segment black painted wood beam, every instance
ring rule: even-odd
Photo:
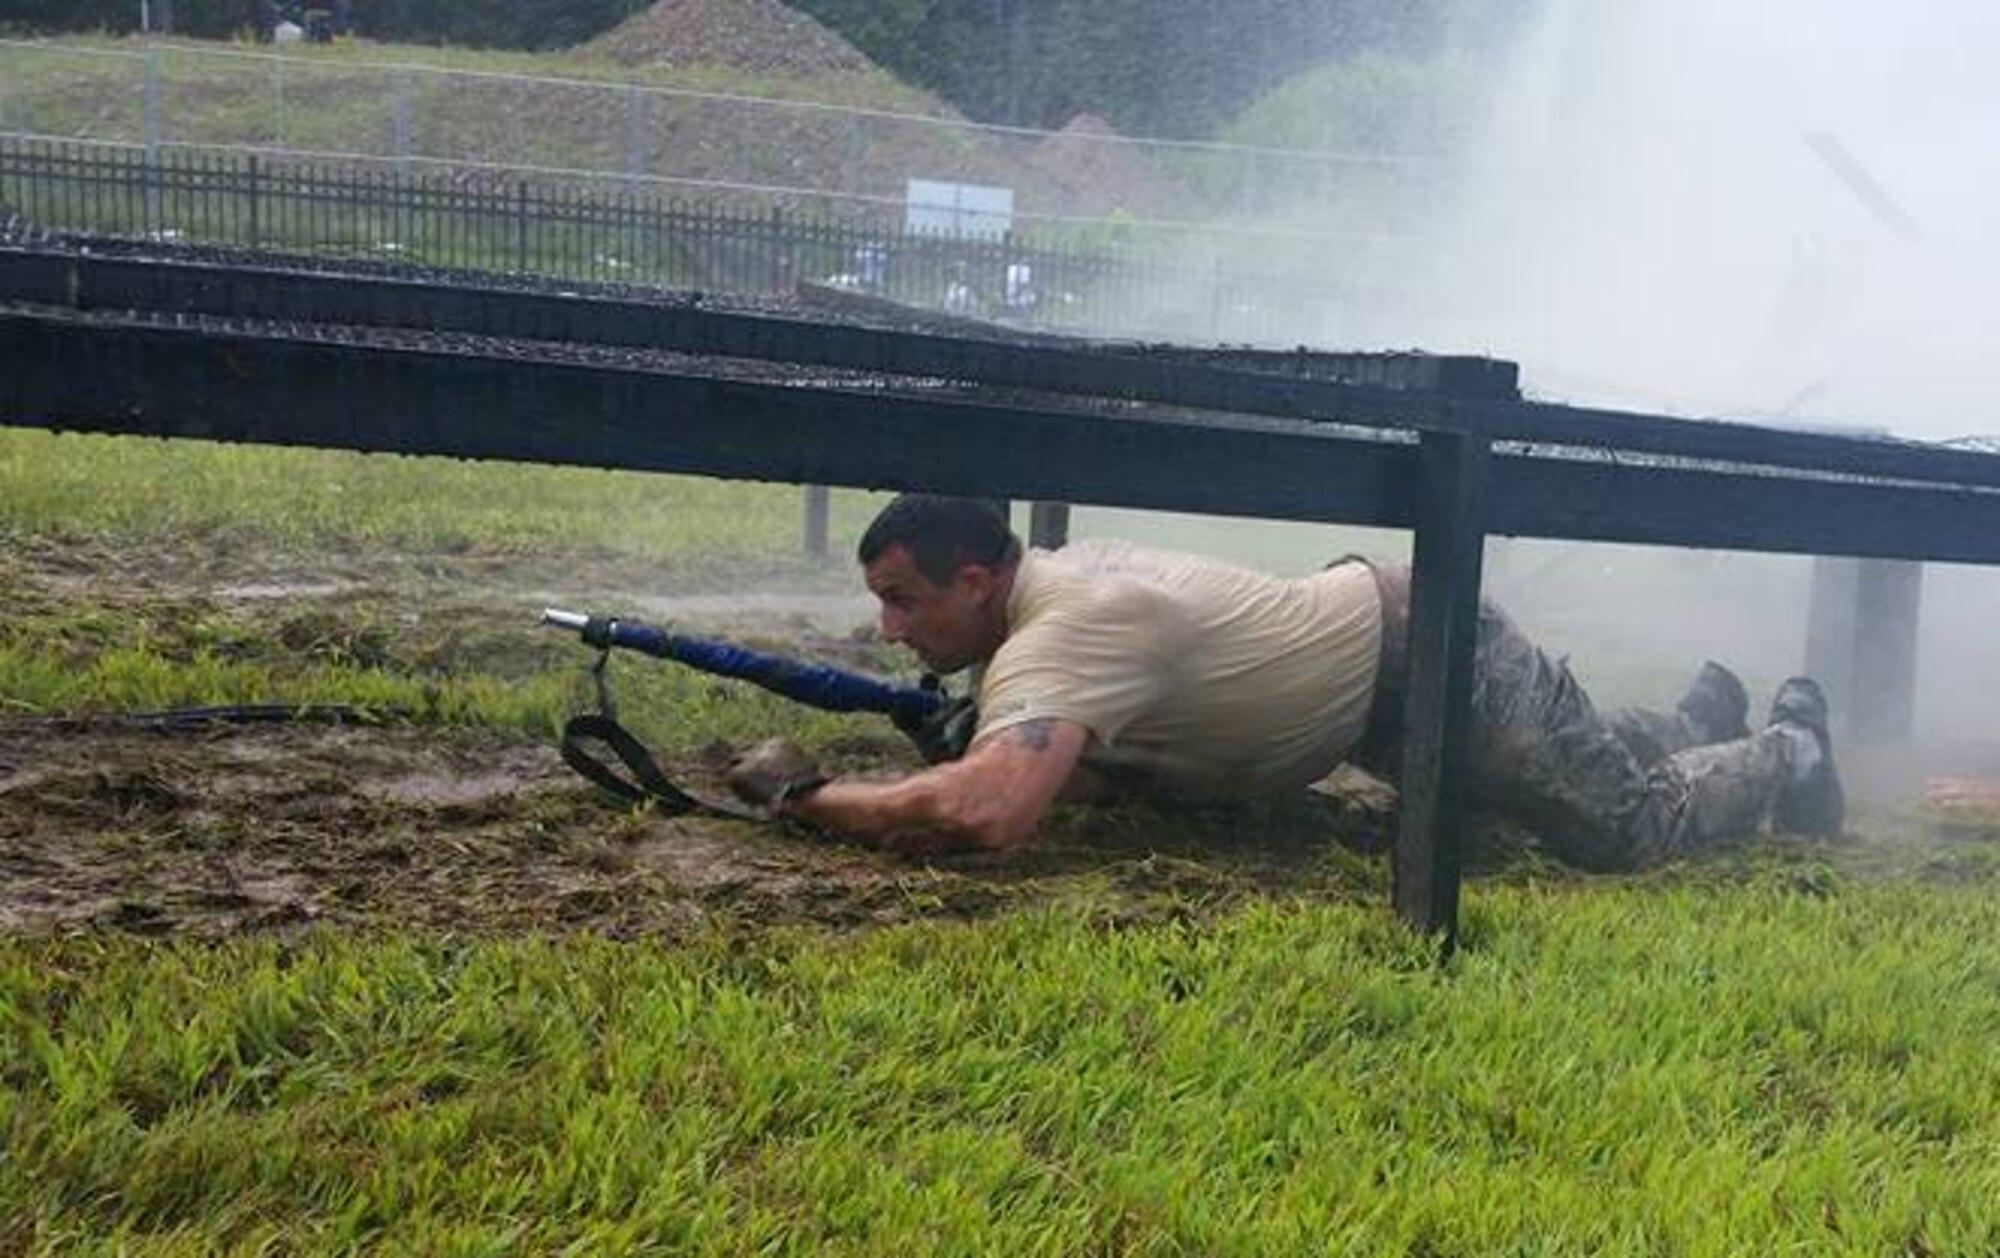
[[[1496,456],[1489,532],[1505,535],[1780,553],[1916,559],[1987,564],[2000,563],[2000,491],[1905,484],[1806,478],[1587,460]]]
[[[1504,396],[1474,359],[1433,373],[1435,382],[1464,381],[1459,391],[1382,387],[1279,372],[1288,356],[1252,351],[1221,367],[1229,352],[1082,342],[1036,334],[1008,340],[869,327],[716,309],[689,302],[655,302],[497,288],[451,287],[411,280],[0,249],[0,297],[87,309],[180,311],[237,317],[431,329],[537,340],[637,347],[975,382],[999,388],[1110,397],[1227,412],[1308,419],[1398,430],[1468,431],[1501,441],[1611,449],[1664,457],[1792,468],[1930,483],[2000,488],[2000,456],[1910,443],[1775,429],[1747,423],[1676,418],[1526,401]]]
[[[1421,442],[1418,518],[1413,561],[1398,835],[1393,856],[1393,901],[1398,912],[1412,925],[1455,942],[1463,828],[1466,808],[1474,655],[1478,626],[1490,449],[1483,439],[1463,434],[1426,433]]]
[[[1404,354],[1315,354],[1297,357],[1312,374],[1283,370],[1293,356],[1101,341],[988,327],[984,337],[963,329],[885,327],[767,312],[747,312],[671,294],[650,300],[502,287],[455,286],[414,279],[0,248],[0,298],[87,311],[142,311],[362,327],[393,327],[543,341],[628,347],[975,382],[1001,388],[1125,398],[1251,413],[1317,418],[1312,397],[1286,385],[1344,386],[1328,377],[1329,361],[1364,379],[1344,393],[1361,426],[1399,427],[1437,417],[1436,399],[1459,392],[1512,395],[1513,363]],[[1262,370],[1233,369],[1223,364],[1239,360]],[[866,304],[913,312],[872,298]]]
[[[1415,524],[1415,446],[1353,438],[1293,420],[1162,415],[1120,405],[1089,413],[502,358],[16,313],[0,315],[0,422],[144,434],[688,472],[728,477],[945,492],[1401,528]],[[1986,491],[1733,473],[1596,460],[1496,455],[1487,530],[1497,534],[1800,553],[2000,564],[2000,494]]]
[[[1416,449],[1408,444],[1354,439],[1312,425],[1283,420],[1162,417],[1119,408],[1103,413],[1023,408],[765,382],[98,321],[0,313],[0,422],[92,431],[612,467],[797,483],[934,491],[992,498],[1036,498],[1146,508],[1403,527],[1410,519]]]

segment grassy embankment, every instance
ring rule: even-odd
[[[166,194],[160,214],[134,194],[109,195],[95,180],[15,192],[18,210],[61,227],[132,234],[171,229],[189,240],[237,240],[254,219],[263,246],[333,249],[448,265],[523,265],[549,273],[721,290],[770,268],[742,257],[779,207],[800,223],[867,222],[867,237],[793,235],[801,275],[824,276],[852,268],[851,248],[897,228],[907,179],[915,177],[1004,186],[1018,194],[1014,244],[1052,251],[1042,282],[1063,284],[1072,301],[1049,306],[1044,316],[1104,324],[1106,303],[1167,304],[1196,327],[1213,312],[1211,256],[1219,249],[1242,264],[1284,275],[1296,269],[1298,241],[1159,225],[1233,218],[1245,212],[1245,186],[1260,186],[1260,215],[1296,201],[1313,206],[1307,230],[1379,233],[1382,199],[1361,189],[1396,174],[1343,168],[1328,182],[1320,162],[1262,156],[1260,173],[1243,153],[1108,146],[1093,134],[1075,140],[968,130],[947,104],[878,70],[778,75],[719,65],[629,67],[579,50],[522,54],[352,43],[288,51],[280,61],[194,40],[156,44],[160,138],[169,144],[273,149],[535,168],[535,194],[622,204],[634,167],[648,177],[638,201],[697,202],[701,214],[749,215],[750,225],[682,224],[655,237],[618,226],[579,227],[559,211],[517,244],[513,174],[453,168],[432,191],[473,193],[472,202],[432,196],[417,209],[343,207],[331,225],[323,193],[299,198],[279,179],[266,179],[256,210],[248,196]],[[139,145],[148,137],[140,41],[99,39],[0,49],[0,130]],[[917,250],[901,268],[904,300],[925,300],[950,258]],[[854,106],[861,114],[764,106],[740,98]],[[721,95],[730,99],[630,94],[626,85]],[[839,196],[731,191],[754,187],[839,192]],[[1365,270],[1358,239],[1342,245],[1350,268]],[[369,180],[386,178],[381,161],[358,162]],[[400,171],[444,173],[420,160]]]
[[[1844,851],[1763,849],[1641,879],[1474,885],[1463,952],[1442,969],[1375,904],[1272,903],[1121,924],[1086,906],[849,936],[719,934],[688,944],[336,934],[215,945],[86,939],[0,943],[0,1253],[342,1252],[1689,1253],[1990,1254],[2000,1247],[2000,866],[1991,834],[1906,850],[1884,875]],[[798,528],[795,493],[656,477],[0,433],[0,529],[16,605],[0,634],[0,704],[38,710],[304,697],[412,699],[433,718],[538,728],[555,717],[574,648],[508,646],[534,630],[473,631],[491,603],[447,588],[498,567],[549,564],[550,581],[724,589],[745,564],[788,570]],[[353,580],[352,596],[254,607],[213,594],[212,581],[331,573]],[[682,714],[689,737],[740,737],[725,704]],[[866,505],[842,498],[837,547]]]
[[[1071,145],[966,128],[949,104],[878,70],[779,74],[720,64],[630,66],[580,50],[510,53],[353,42],[285,51],[280,58],[228,55],[270,51],[190,40],[155,44],[161,139],[170,144],[253,147],[387,158],[406,152],[422,159],[570,172],[580,177],[563,185],[616,195],[633,169],[662,180],[650,193],[767,213],[775,200],[818,216],[899,214],[906,179],[913,176],[1004,185],[1018,191],[1022,213],[1115,217],[1116,229],[1024,221],[1021,230],[1046,243],[1100,244],[1132,235],[1131,218],[1189,218],[1195,183],[1228,181],[1238,164],[1198,152],[1136,155],[1085,140]],[[0,48],[0,130],[134,144],[146,142],[143,42],[101,38]],[[725,185],[831,190],[876,198],[874,206],[834,199],[751,196],[733,201]],[[687,94],[632,95],[630,86]],[[765,106],[762,101],[811,103],[805,109]]]
[[[404,89],[411,108],[414,147],[425,154],[623,173],[628,151],[623,87],[630,85],[778,100],[804,100],[915,115],[950,116],[943,102],[884,73],[763,74],[725,65],[630,66],[575,50],[526,53],[350,41],[282,50],[274,61],[269,48],[194,40],[156,42],[164,136],[167,142],[260,145],[335,152],[390,153],[394,135],[393,94]],[[68,36],[58,42],[0,48],[0,64],[10,71],[0,97],[1,120],[13,129],[131,143],[144,142],[145,128],[141,39]],[[660,125],[684,126],[728,107],[687,100],[674,109],[658,106]],[[427,76],[425,70],[567,81],[540,85]],[[730,161],[776,161],[773,151],[730,154]],[[918,131],[952,145],[953,130]],[[409,67],[401,81],[383,67]]]
[[[177,179],[156,199],[104,181],[105,171],[67,182],[0,187],[0,201],[53,227],[132,236],[164,229],[189,242],[243,244],[253,221],[260,246],[379,256],[401,262],[530,269],[549,274],[709,288],[743,284],[743,272],[768,273],[770,263],[744,263],[738,235],[765,226],[772,198],[728,193],[729,186],[902,188],[901,162],[948,173],[969,160],[988,170],[1006,166],[1005,148],[951,128],[860,122],[826,111],[773,109],[723,100],[633,97],[626,83],[752,98],[799,99],[923,116],[949,111],[883,72],[774,77],[725,66],[633,67],[577,52],[497,53],[347,42],[269,57],[267,51],[191,40],[154,44],[160,139],[171,145],[243,147],[388,158],[406,150],[421,159],[571,173],[534,175],[535,226],[517,241],[514,175],[419,163],[394,170],[419,175],[428,191],[414,209],[396,204],[383,162],[326,158],[315,165],[337,185],[301,191],[282,177],[267,178],[255,203],[244,194],[240,166],[234,196],[197,177],[200,195],[178,191]],[[148,140],[143,42],[103,38],[0,48],[0,130],[138,146]],[[666,179],[641,188],[641,206],[700,200],[697,221],[659,233],[572,222],[571,200],[623,206],[634,157],[646,173]],[[814,275],[841,270],[847,259],[834,248],[808,251],[801,260]],[[858,211],[857,204],[808,198],[792,206],[818,218]],[[168,165],[203,164],[203,154],[168,150]],[[728,225],[730,213],[755,217],[755,228]],[[357,183],[338,187],[343,165]]]

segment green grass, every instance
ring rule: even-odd
[[[802,512],[799,488],[628,472],[68,434],[0,428],[0,529],[22,535],[184,538],[243,531],[263,543],[311,550],[600,554],[709,567],[760,557],[795,555],[800,547]],[[858,493],[835,496],[834,540],[843,544],[856,535],[876,500]]]
[[[228,660],[206,652],[179,659],[143,644],[112,647],[79,660],[71,650],[40,649],[17,642],[0,642],[0,678],[6,678],[0,709],[34,713],[74,713],[98,710],[138,710],[245,703],[282,702],[297,704],[349,703],[384,711],[406,711],[439,723],[489,724],[547,732],[563,702],[548,679],[538,678],[522,683],[477,676],[426,681],[373,668],[348,668],[326,665],[282,669]]]
[[[570,106],[549,116],[559,124],[581,110],[622,123],[625,85],[847,105],[917,115],[951,115],[948,105],[884,72],[806,76],[757,73],[725,65],[632,66],[570,50],[533,53],[350,41],[283,51],[283,62],[228,53],[271,53],[271,48],[196,40],[169,40],[156,44],[167,140],[221,143],[265,143],[278,136],[294,146],[353,150],[358,136],[384,143],[392,131],[388,102],[395,73],[379,67],[410,66],[414,122],[423,123],[425,109],[450,108],[451,100],[422,69],[573,80],[584,86],[541,88],[544,103]],[[0,106],[12,122],[46,132],[138,143],[143,139],[143,40],[100,36],[0,49]],[[515,86],[460,79],[449,92],[493,109],[513,102]],[[608,158],[622,150],[624,133],[594,136],[592,148]],[[465,138],[477,143],[496,120],[454,116],[466,126]],[[536,145],[533,125],[517,130]]]
[[[616,182],[628,173],[635,136],[644,173],[675,178],[819,188],[874,196],[897,195],[911,173],[1014,187],[1041,211],[1074,212],[1075,174],[1051,170],[1030,144],[968,128],[947,103],[880,70],[799,75],[760,73],[726,65],[632,66],[574,51],[516,53],[352,42],[286,51],[280,59],[229,55],[264,50],[179,39],[156,44],[160,139],[171,144],[260,146],[391,158],[399,152],[396,100],[407,100],[409,153],[428,158],[596,172]],[[144,43],[98,37],[0,49],[0,129],[135,145],[147,142]],[[1165,169],[1157,177],[1095,199],[1116,202],[1127,193],[1158,200]],[[758,99],[859,109],[865,115],[766,107]],[[641,96],[634,130],[632,86],[692,94]],[[731,201],[721,189],[709,189],[704,200]],[[765,208],[767,200],[734,201]]]
[[[1757,878],[1733,887],[1508,887],[1474,894],[1464,950],[1446,967],[1373,907],[1263,905],[1204,925],[1117,930],[1059,911],[858,936],[716,937],[688,946],[317,937],[296,945],[13,944],[0,951],[0,1112],[11,1156],[0,1170],[0,1244],[18,1253],[782,1253],[1985,1254],[2000,1246],[2000,1095],[1992,1046],[2000,1020],[2000,901],[1990,876],[1972,885],[1880,886]]]
[[[62,714],[244,703],[346,703],[407,712],[422,722],[500,726],[544,736],[590,701],[581,671],[593,656],[571,637],[536,627],[521,583],[592,597],[607,585],[645,595],[740,589],[770,582],[857,588],[845,557],[875,500],[871,494],[836,493],[831,533],[837,559],[823,567],[802,556],[800,489],[606,471],[0,430],[0,575],[10,578],[10,614],[0,626],[0,714]],[[746,685],[718,682],[683,669],[622,657],[613,676],[632,728],[669,751],[683,752],[720,739],[750,741],[786,727],[814,745],[853,734],[857,722],[787,705]],[[209,596],[207,571],[247,560],[252,573],[268,568],[305,586],[325,575],[355,584],[352,595],[234,605]],[[53,590],[11,568],[9,548],[48,550],[88,580],[79,589]],[[482,588],[491,569],[512,581]]]
[[[1133,916],[1086,878],[1033,911],[867,932],[770,933],[749,923],[674,942],[321,930],[219,944],[112,937],[0,940],[0,1254],[424,1253],[1591,1254],[1993,1254],[2000,1243],[2000,844],[1977,827],[1848,849],[1724,852],[1637,879],[1582,879],[1522,862],[1468,888],[1463,949],[1444,965],[1378,903],[1299,887]],[[1,705],[46,712],[235,701],[363,701],[415,708],[424,719],[546,731],[577,697],[574,647],[509,625],[457,585],[489,559],[575,569],[608,560],[699,584],[770,568],[797,546],[796,490],[604,473],[0,431]],[[620,682],[645,734],[680,754],[787,729],[824,748],[853,727],[676,670],[633,664]],[[245,557],[304,574],[345,563],[389,575],[350,598],[248,611],[204,594],[204,566]],[[835,545],[843,548],[869,504],[842,494]],[[1064,821],[1082,830],[1162,825],[1113,815]]]
[[[390,718],[434,725],[499,727],[553,739],[567,717],[595,706],[583,669],[595,654],[568,642],[567,658],[551,658],[545,670],[521,677],[502,677],[476,671],[429,671],[398,662],[384,664],[234,661],[205,651],[188,656],[144,642],[98,649],[44,648],[0,636],[0,715],[80,715],[243,704],[356,705]],[[720,681],[673,666],[632,659],[613,670],[622,720],[653,747],[684,755],[719,741],[744,746],[782,731],[808,746],[820,747],[870,729],[886,739],[894,735],[874,718],[837,716],[788,703],[746,684]],[[520,633],[535,632],[524,619]]]

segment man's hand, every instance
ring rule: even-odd
[[[982,739],[964,757],[894,781],[835,781],[799,800],[795,814],[818,825],[907,854],[973,850],[1000,851],[1030,842],[1042,817],[1072,775],[1090,735],[1085,726],[1050,717],[1024,722]]]
[[[735,794],[749,804],[780,814],[787,803],[800,798],[822,785],[828,780],[811,756],[786,738],[772,738],[734,757],[725,771],[725,780]]]
[[[960,759],[969,747],[978,722],[977,708],[970,696],[945,701],[937,711],[926,717],[909,718],[899,714],[892,717],[895,724],[911,741],[927,764],[935,765]]]

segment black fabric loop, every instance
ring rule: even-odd
[[[670,781],[641,742],[611,717],[599,713],[573,716],[564,727],[560,749],[563,760],[580,775],[627,804],[652,801],[660,812],[672,816],[696,813],[754,821],[768,820],[761,813],[730,803],[705,799],[685,791]],[[586,743],[597,743],[610,750],[622,767],[623,772],[586,750]]]

